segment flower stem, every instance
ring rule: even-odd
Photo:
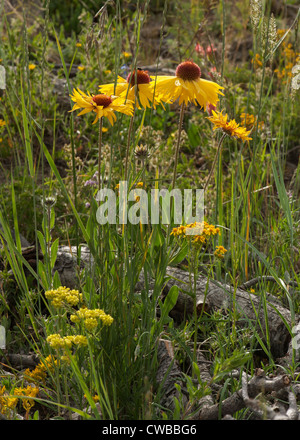
[[[131,117],[130,122],[128,133],[127,146],[126,152],[125,165],[125,177],[124,175],[125,180],[127,180],[128,166],[129,153],[130,145],[131,134],[133,126],[134,117],[134,113]]]
[[[103,119],[101,116],[99,119],[99,124],[98,143],[98,188],[100,191],[101,187],[101,165],[102,147],[102,131]]]
[[[207,189],[208,185],[213,173],[216,163],[220,153],[223,141],[226,135],[224,132],[220,140],[218,145],[216,154],[214,160],[214,161],[211,168],[210,173],[205,184],[204,190],[204,194]]]
[[[174,169],[172,185],[172,189],[174,189],[176,181],[177,171],[178,158],[179,154],[180,145],[182,126],[183,122],[184,110],[184,105],[185,107],[184,101],[181,106],[179,120],[178,132],[178,136],[176,148],[175,152]]]
[[[179,119],[178,134],[177,142],[175,151],[174,168],[172,184],[172,191],[175,187],[177,174],[177,168],[178,160],[180,145],[182,126],[183,123],[184,109],[185,106],[184,101],[181,106]],[[171,201],[170,210],[170,222],[168,226],[167,239],[167,245],[169,245],[170,235],[172,220],[172,215],[174,202],[174,198],[172,197],[170,203]]]

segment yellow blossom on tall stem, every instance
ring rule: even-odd
[[[244,141],[248,141],[253,139],[249,137],[251,130],[247,130],[244,126],[240,126],[234,119],[228,120],[228,116],[226,113],[224,116],[223,112],[220,112],[212,110],[212,115],[206,118],[214,124],[213,130],[221,129],[225,134],[236,139]]]
[[[103,94],[92,95],[88,92],[87,94],[78,89],[79,90],[74,89],[72,95],[70,95],[73,102],[75,102],[71,111],[72,112],[79,109],[84,109],[77,115],[82,115],[91,112],[96,113],[96,117],[93,123],[94,124],[99,120],[98,152],[98,186],[100,191],[101,183],[101,167],[102,145],[102,125],[103,117],[106,117],[112,126],[116,120],[115,112],[119,112],[127,115],[132,116],[133,112],[133,102],[129,99],[125,102],[124,98],[116,96]]]
[[[103,93],[111,94],[115,94],[130,100],[134,103],[134,108],[136,109],[155,107],[161,103],[160,98],[156,92],[154,86],[154,81],[152,81],[147,71],[140,69],[136,69],[129,73],[126,79],[118,76],[116,84],[112,83],[99,86],[99,90]],[[126,153],[125,160],[125,179],[127,179],[128,165],[129,152],[132,129],[133,129],[134,113],[131,118],[128,132]]]
[[[155,89],[161,100],[165,102],[174,102],[179,98],[179,105],[181,105],[178,129],[177,143],[175,152],[173,180],[172,183],[172,189],[174,189],[176,180],[178,157],[179,153],[181,132],[185,107],[190,103],[206,108],[209,105],[216,106],[219,99],[219,95],[224,95],[221,91],[223,87],[214,82],[206,80],[201,78],[201,70],[199,66],[192,61],[186,61],[179,64],[176,69],[174,76],[157,76],[152,78],[155,80]]]
[[[223,141],[226,135],[230,137],[236,138],[237,140],[248,141],[253,139],[249,137],[251,130],[247,130],[245,126],[240,126],[234,119],[230,120],[228,119],[228,115],[221,112],[215,110],[211,110],[211,115],[207,117],[214,125],[213,130],[220,129],[223,134],[218,144],[217,150],[213,164],[205,185],[204,191],[206,190],[208,185],[218,158],[222,147]]]

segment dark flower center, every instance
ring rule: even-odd
[[[176,76],[184,80],[191,81],[198,79],[201,75],[201,70],[199,66],[193,62],[191,61],[185,61],[177,66],[176,71]]]
[[[146,71],[139,69],[136,70],[138,71],[133,71],[132,75],[130,72],[127,78],[127,82],[131,84],[131,86],[134,86],[136,84],[148,84],[150,81],[150,77]]]
[[[110,96],[103,94],[99,94],[92,97],[93,101],[98,105],[96,106],[103,106],[103,108],[105,108],[109,106],[112,102],[112,100]]]

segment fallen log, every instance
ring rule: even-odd
[[[270,350],[274,358],[283,357],[287,353],[291,337],[289,329],[291,325],[291,315],[289,310],[278,304],[267,300],[265,308],[262,298],[258,295],[252,294],[240,288],[235,289],[231,286],[199,275],[196,281],[196,305],[206,305],[206,309],[215,310],[226,309],[234,307],[239,317],[238,322],[239,326],[255,328],[258,333],[265,343],[269,339]],[[177,285],[181,290],[181,294],[174,309],[176,309],[177,313],[193,309],[194,300],[191,294],[191,286],[194,286],[194,281],[193,274],[189,275],[188,273],[178,268],[168,267],[165,275],[169,278],[164,289],[164,295],[173,285]],[[184,294],[184,300],[181,299]]]

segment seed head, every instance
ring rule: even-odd
[[[251,22],[253,29],[254,33],[256,33],[259,23],[260,19],[262,15],[262,0],[251,0],[250,3],[250,16]]]
[[[197,79],[201,77],[201,70],[199,66],[198,65],[191,61],[185,61],[177,66],[175,74],[176,74],[176,76],[184,80],[191,81],[197,80]]]
[[[104,108],[108,107],[112,102],[112,100],[110,96],[103,94],[98,94],[92,97],[93,101],[98,105],[96,106],[101,106]]]
[[[141,145],[140,145],[135,148],[135,152],[134,153],[137,159],[144,160],[149,157],[149,154],[147,146]]]
[[[146,84],[150,83],[150,77],[147,71],[145,71],[141,69],[136,69],[138,70],[134,71],[127,76],[127,82],[131,84],[131,86],[133,86],[137,84]]]

